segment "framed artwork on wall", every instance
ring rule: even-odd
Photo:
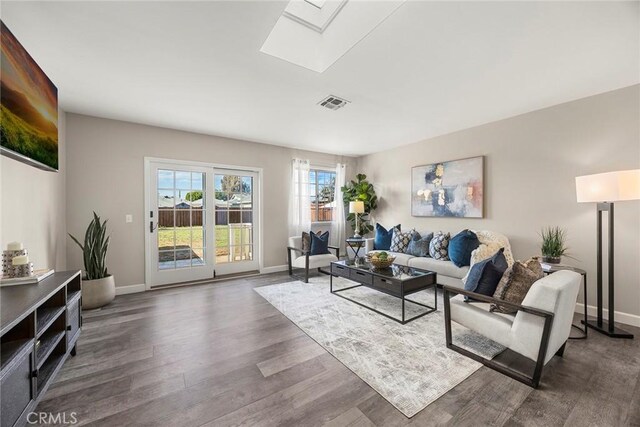
[[[411,205],[412,216],[425,217],[448,217],[483,218],[484,209],[483,202],[484,156],[469,158],[412,167]]]
[[[57,171],[59,166],[58,151],[58,95],[57,88],[6,26],[0,20],[0,46],[1,68],[0,79],[1,87],[0,153],[11,158],[48,171]]]

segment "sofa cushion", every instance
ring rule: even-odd
[[[378,223],[376,223],[376,228],[374,244],[374,250],[382,250],[389,251],[391,246],[391,241],[393,233],[393,230],[397,228],[398,230],[402,229],[400,224],[388,230]]]
[[[309,268],[311,269],[323,267],[328,267],[331,262],[338,261],[338,258],[333,254],[330,253],[328,254],[309,256]],[[292,266],[298,268],[305,268],[305,256],[300,256],[292,261]]]
[[[429,244],[433,237],[433,233],[431,232],[425,234],[421,234],[417,232],[415,232],[412,239],[409,244],[407,251],[407,253],[414,256],[425,257],[429,257]]]
[[[516,261],[512,266],[506,270],[493,296],[498,299],[520,305],[523,301],[529,290],[535,282],[543,277],[542,267],[537,259],[532,258],[524,262]],[[499,311],[505,313],[514,313],[517,311],[497,304],[492,304],[491,311]]]
[[[511,329],[515,318],[511,315],[502,315],[489,312],[489,304],[485,303],[471,302],[465,302],[461,295],[457,295],[450,299],[450,310],[451,320],[477,332],[496,342],[505,346],[510,346],[512,338]]]
[[[410,260],[416,257],[409,254],[402,253],[396,252],[389,252],[389,255],[393,256],[397,259],[394,260],[394,264],[396,264],[404,266],[408,266],[409,264],[409,260]]]
[[[390,248],[391,252],[403,253],[407,253],[408,246],[412,239],[415,232],[413,229],[408,231],[403,232],[398,228],[392,228],[392,236]]]
[[[437,274],[456,278],[456,279],[460,279],[465,276],[469,268],[470,267],[457,267],[451,261],[437,260],[432,258],[418,257],[410,258],[408,262],[410,267],[436,272]]]
[[[429,250],[430,256],[437,260],[449,261],[448,253],[448,249],[450,237],[450,233],[436,232],[430,243]]]
[[[469,230],[463,230],[450,239],[448,250],[448,255],[452,262],[459,267],[470,265],[471,254],[480,244],[480,243],[475,233]]]

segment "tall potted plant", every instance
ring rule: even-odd
[[[111,302],[115,297],[115,281],[113,276],[107,272],[106,257],[110,237],[106,235],[106,226],[107,220],[102,222],[99,216],[94,211],[93,218],[85,232],[84,244],[70,234],[69,235],[76,244],[80,247],[83,252],[83,257],[85,272],[82,285],[82,302],[83,308],[89,309],[101,307]]]
[[[358,215],[360,233],[363,237],[375,228],[369,223],[370,215],[377,207],[377,203],[378,199],[375,192],[373,185],[366,180],[366,174],[356,174],[356,180],[351,181],[341,188],[343,195],[343,201],[346,207],[351,201],[362,201],[364,204],[364,213]],[[356,226],[356,214],[349,213],[346,219],[354,230]]]
[[[566,234],[564,230],[559,227],[550,227],[542,229],[541,234],[542,241],[541,248],[542,260],[547,263],[560,264],[562,256],[568,256],[567,253],[568,249],[566,245]]]

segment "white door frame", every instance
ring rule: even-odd
[[[246,271],[258,270],[262,269],[259,260],[261,251],[260,246],[260,240],[256,246],[255,242],[252,244],[253,250],[252,260],[234,261],[217,264],[215,265],[216,275],[223,275],[234,274]],[[253,178],[252,193],[252,213],[260,212],[260,190],[259,185],[255,185],[260,181],[260,175],[256,172],[247,170],[246,168],[240,169],[215,168],[213,172],[215,190],[215,179],[216,175],[237,175],[250,176]],[[260,236],[261,227],[259,222],[252,219],[253,231],[254,236]],[[216,216],[213,221],[216,226]],[[214,206],[214,214],[217,212]],[[257,218],[254,214],[252,218]]]
[[[256,173],[258,177],[257,184],[258,193],[257,197],[258,203],[258,209],[254,211],[254,219],[257,215],[258,235],[258,262],[260,271],[263,271],[263,250],[264,246],[263,237],[263,216],[262,212],[263,200],[263,168],[233,165],[205,162],[186,160],[151,157],[144,157],[144,199],[143,226],[147,227],[151,219],[149,213],[151,209],[151,182],[150,177],[151,163],[165,163],[168,165],[179,165],[212,168],[214,173],[216,169],[227,169],[252,172]],[[145,290],[153,290],[151,282],[150,284],[151,269],[155,267],[150,260],[151,249],[154,244],[151,234],[147,232],[147,228],[144,228],[145,247]]]

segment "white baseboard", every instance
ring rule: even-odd
[[[287,271],[288,267],[286,264],[284,265],[275,266],[267,267],[263,267],[260,271],[261,274],[266,274],[280,272]]]
[[[116,295],[123,295],[135,293],[144,292],[146,288],[145,284],[133,284],[135,285],[117,286],[116,287]]]
[[[615,312],[615,321],[624,324],[633,326],[640,327],[640,316],[638,315],[616,311]],[[590,316],[597,316],[597,307],[589,305],[587,307],[587,314]],[[584,315],[584,305],[581,303],[576,303],[576,312]],[[603,317],[608,318],[608,310],[603,308]]]

